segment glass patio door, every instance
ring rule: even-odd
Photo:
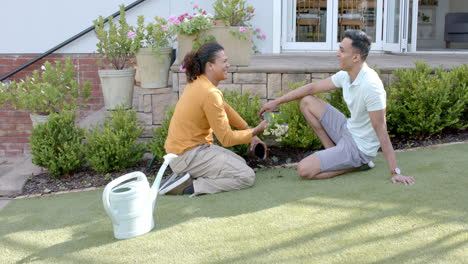
[[[410,6],[410,0],[385,0],[384,3],[383,46],[384,51],[399,52],[408,51],[408,46],[410,18],[409,14]]]
[[[349,29],[354,29],[361,30],[371,37],[374,47],[376,44],[381,45],[381,41],[377,38],[381,33],[381,12],[380,13],[382,0],[335,0],[335,7],[334,13],[336,17],[336,24],[332,27],[336,28],[334,36],[335,42],[333,49],[335,50],[339,48],[339,44],[343,37],[344,32]]]
[[[282,48],[288,50],[331,50],[332,46],[332,19],[333,1],[337,0],[287,0],[283,2],[283,10],[285,10],[283,18],[282,40],[283,46]]]
[[[343,36],[344,31],[348,29],[360,29],[367,33],[374,41],[373,45],[377,44],[381,46],[381,40],[375,36],[381,36],[382,15],[381,13],[383,0],[283,0],[282,43],[283,50],[323,50],[330,51],[338,49],[341,40]]]

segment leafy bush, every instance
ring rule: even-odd
[[[61,110],[72,110],[81,105],[85,105],[85,101],[90,97],[91,83],[85,82],[81,85],[77,80],[77,73],[70,57],[66,57],[65,62],[57,61],[53,64],[47,61],[41,66],[41,70],[34,70],[31,76],[27,76],[24,80],[11,82],[8,87],[0,84],[0,104],[8,102],[13,108],[23,111],[29,111],[36,114],[47,115],[51,113],[55,113]]]
[[[154,132],[152,140],[148,143],[148,148],[151,152],[159,161],[163,161],[163,156],[166,154],[164,146],[166,140],[168,135],[168,131],[170,123],[170,121],[174,113],[175,106],[171,106],[166,113],[165,117],[162,122],[161,126],[157,127]]]
[[[260,111],[262,104],[261,104],[259,95],[255,95],[251,98],[251,94],[248,90],[241,95],[238,91],[233,90],[228,92],[224,93],[224,97],[227,103],[246,121],[249,126],[253,128],[259,124],[262,120],[258,116],[258,112]],[[227,148],[240,155],[245,155],[247,152],[250,144],[242,144]],[[264,135],[257,135],[262,139]]]
[[[121,107],[117,107],[111,114],[107,115],[103,123],[96,127],[91,128],[86,134],[87,143],[86,144],[86,156],[87,160],[95,171],[102,172],[108,172],[130,167],[140,160],[144,153],[144,143],[136,143],[144,129],[138,127],[136,112],[134,109],[130,110],[125,110]]]
[[[320,141],[306,121],[300,109],[300,100],[290,102],[286,103],[279,106],[279,113],[275,117],[273,122],[271,122],[270,126],[274,125],[275,123],[288,125],[288,131],[285,135],[281,137],[281,141],[284,145],[292,147],[309,148],[319,148],[321,144]],[[296,83],[289,83],[289,90],[293,90],[305,85],[305,82],[300,82]]]
[[[454,67],[451,72],[453,80],[455,81],[454,86],[458,87],[461,90],[466,94],[468,89],[468,64],[463,65],[456,67]],[[467,127],[468,125],[468,103],[466,99],[465,100],[463,108],[463,111],[460,116],[461,120],[460,124],[455,124],[455,127]],[[452,95],[451,100],[455,101],[459,99],[456,93],[452,93]]]
[[[39,166],[47,168],[50,175],[57,178],[61,176],[66,175],[75,171],[81,167],[84,161],[84,148],[82,142],[84,138],[84,130],[75,126],[75,121],[76,115],[72,112],[64,111],[57,114],[53,113],[48,121],[32,128],[32,136],[30,137],[32,154],[33,154],[32,162]]]
[[[327,99],[328,102],[342,113],[348,118],[350,117],[350,112],[348,107],[343,97],[343,93],[342,89],[337,89],[330,92],[329,91],[329,96]]]
[[[435,70],[434,75],[429,65],[423,62],[417,62],[415,69],[398,69],[393,73],[399,80],[388,87],[387,91],[388,101],[387,111],[388,127],[391,134],[398,134],[409,137],[422,137],[429,136],[442,130],[448,127],[459,127],[462,116],[466,108],[468,97],[468,87],[466,82],[467,68],[463,66],[452,71],[448,72],[440,68]]]
[[[93,22],[95,26],[95,33],[98,40],[97,45],[97,52],[101,54],[103,58],[107,59],[111,64],[114,69],[119,70],[124,69],[129,63],[138,50],[140,43],[135,40],[135,34],[132,30],[133,28],[127,23],[125,9],[125,4],[119,5],[120,13],[118,20],[118,25],[111,16],[106,25],[105,20],[101,15],[95,20]]]

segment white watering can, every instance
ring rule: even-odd
[[[113,224],[114,236],[118,239],[126,239],[141,235],[151,231],[154,227],[153,212],[156,204],[156,200],[163,174],[169,164],[178,155],[172,154],[168,154],[164,156],[164,162],[158,172],[151,189],[145,174],[139,171],[133,172],[122,176],[112,181],[106,185],[102,197],[105,210],[111,219]],[[130,182],[122,184],[125,180]]]

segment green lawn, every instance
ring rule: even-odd
[[[172,197],[160,197],[155,214],[156,228],[148,234],[128,240],[113,239],[112,226],[102,207],[101,196],[102,190],[26,199],[15,200],[0,212],[0,263],[255,263],[452,263],[468,263],[468,143],[421,150],[397,153],[399,164],[405,174],[416,177],[416,185],[410,186],[390,183],[388,170],[382,155],[377,156],[375,169],[321,181],[305,181],[298,178],[294,168],[261,170],[257,174],[257,181],[253,188],[234,192],[190,198],[186,196]]]

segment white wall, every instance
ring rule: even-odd
[[[450,10],[450,12],[468,12],[468,1],[466,0],[449,0]]]
[[[100,15],[106,17],[117,11],[120,4],[130,5],[135,0],[80,0],[76,1],[64,0],[11,0],[2,2],[2,10],[0,18],[0,31],[3,37],[0,43],[0,54],[11,54],[42,53],[57,45],[92,25],[92,21]],[[198,0],[194,1],[176,0],[147,0],[127,12],[127,21],[134,26],[138,15],[144,15],[147,21],[151,20],[155,15],[167,18],[171,15],[179,15],[186,12],[192,12],[192,7],[195,3],[208,12],[213,14],[212,3],[216,0]],[[251,22],[254,27],[259,27],[267,35],[267,39],[263,41],[255,40],[258,47],[264,53],[272,53],[272,17],[273,11],[271,0],[251,0],[247,3],[254,6],[256,14]],[[93,31],[59,50],[55,53],[93,53],[96,49],[96,39]]]

